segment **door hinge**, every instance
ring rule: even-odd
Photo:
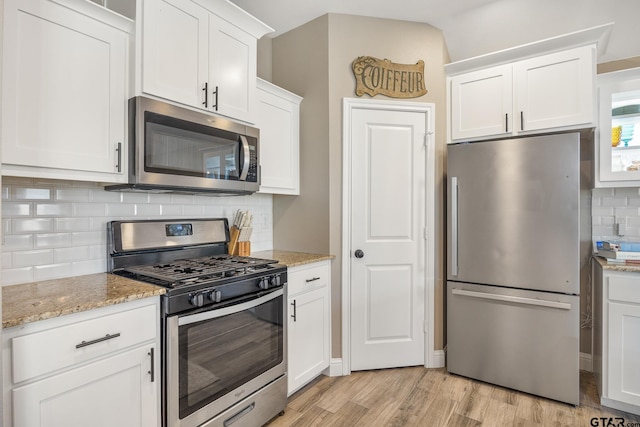
[[[428,240],[428,232],[426,228],[424,228],[423,232],[423,236],[425,240]]]
[[[424,148],[428,148],[429,133],[425,133],[424,138]]]
[[[428,322],[425,320],[423,324],[423,331],[424,333],[428,333]]]

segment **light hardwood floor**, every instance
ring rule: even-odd
[[[370,427],[383,426],[403,427],[408,426],[520,426],[524,427],[545,426],[603,426],[640,427],[640,417],[600,406],[593,375],[587,372],[581,372],[581,387],[580,406],[576,407],[450,374],[444,369],[426,369],[422,367],[405,368],[358,372],[342,377],[320,377],[290,397],[285,414],[271,420],[267,427],[301,426],[366,426]],[[603,417],[613,419],[610,425],[607,420],[590,420]],[[625,418],[621,425],[619,417]]]

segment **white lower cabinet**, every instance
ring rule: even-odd
[[[159,301],[155,297],[32,323],[5,330],[3,336],[5,415],[5,426],[22,427],[111,427],[115,426],[152,427],[160,425]]]
[[[640,415],[640,324],[640,274],[636,272],[625,272],[604,270],[598,265],[594,293],[594,371],[601,398],[602,405]]]
[[[288,393],[290,395],[323,372],[330,364],[330,261],[323,261],[302,266],[289,268],[288,279]]]

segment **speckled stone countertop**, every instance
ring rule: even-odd
[[[600,257],[596,255],[595,259],[601,266],[605,270],[610,270],[626,272],[636,272],[640,273],[640,265],[608,264],[605,258]]]
[[[281,264],[291,267],[297,266],[335,258],[333,255],[319,254],[299,252],[276,250],[268,250],[250,253],[252,257],[277,260]]]
[[[6,286],[2,288],[2,327],[7,328],[69,314],[164,294],[166,290],[160,287],[106,273],[101,273],[60,279]]]

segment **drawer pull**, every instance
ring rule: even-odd
[[[293,300],[291,303],[293,310],[293,312],[291,316],[289,317],[292,317],[294,322],[296,322],[297,318],[296,307],[296,300]]]
[[[320,280],[320,277],[313,277],[315,278],[307,279],[306,280],[307,283],[315,281]]]
[[[77,349],[95,344],[101,342],[116,338],[120,336],[120,332],[112,335],[108,334],[106,336],[96,339],[89,341],[83,341],[79,344],[75,345]]]

